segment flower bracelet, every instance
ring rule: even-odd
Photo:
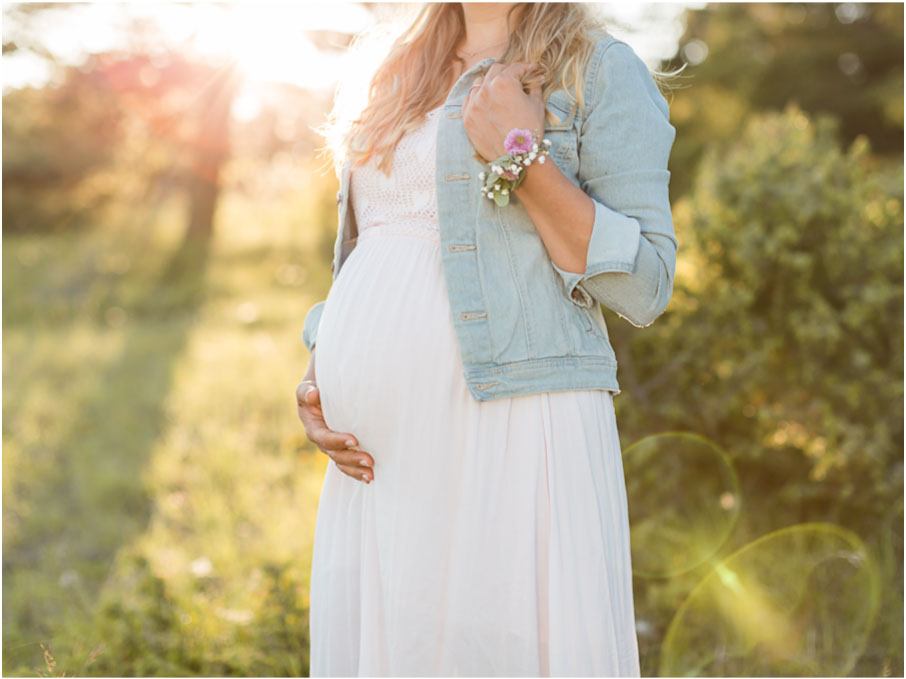
[[[521,184],[525,176],[525,168],[537,159],[542,165],[545,161],[545,156],[549,156],[549,147],[551,142],[547,139],[541,139],[537,134],[525,129],[514,128],[507,135],[504,142],[505,155],[501,156],[490,164],[491,173],[481,172],[478,177],[483,183],[481,190],[482,194],[495,201],[498,206],[506,206],[509,202],[510,193]]]

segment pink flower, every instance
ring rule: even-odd
[[[505,151],[509,154],[519,154],[531,151],[533,142],[532,139],[532,134],[530,130],[514,128],[507,135],[504,142]]]

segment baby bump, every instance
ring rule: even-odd
[[[461,369],[454,362],[458,355],[443,275],[439,244],[426,239],[392,234],[384,234],[361,239],[345,262],[328,295],[318,329],[315,358],[315,368],[326,425],[333,430],[351,433],[358,437],[362,450],[389,438],[415,399],[430,399],[432,392],[449,384],[449,373]]]

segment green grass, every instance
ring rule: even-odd
[[[220,204],[214,239],[191,250],[181,247],[184,206],[181,201],[113,212],[94,231],[3,238],[3,480],[4,527],[3,674],[184,675],[304,675],[308,669],[308,577],[317,498],[327,458],[308,443],[294,406],[294,391],[307,366],[308,353],[300,339],[305,311],[328,290],[330,273],[324,254],[333,236],[334,178],[299,169],[294,191],[265,199],[230,192]],[[42,643],[57,664],[50,671]]]
[[[112,210],[92,231],[6,237],[3,244],[3,674],[17,676],[305,676],[308,672],[308,581],[317,498],[328,459],[308,442],[296,415],[294,392],[310,358],[301,340],[305,313],[330,288],[329,258],[335,232],[335,178],[303,166],[279,173],[282,191],[247,176],[222,198],[213,240],[190,249],[181,246],[186,206],[179,200]],[[879,622],[854,674],[866,676],[902,674],[902,508],[899,504],[876,529],[861,532],[880,561],[883,598]],[[648,631],[640,635],[643,675],[656,675],[664,629],[706,569],[669,578],[635,577],[637,617]],[[804,520],[797,505],[759,500],[759,473],[751,466],[740,470],[744,501],[757,510],[744,513],[730,540],[736,548],[768,531]],[[617,404],[624,448],[654,431],[651,421]],[[652,474],[634,483],[662,483],[656,469],[627,466],[629,473]],[[687,422],[699,404],[675,405]]]

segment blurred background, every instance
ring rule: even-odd
[[[325,121],[337,82],[362,75],[349,47],[353,35],[412,12],[413,6],[384,3],[280,4],[3,4],[2,208],[3,320],[3,675],[280,676],[308,674],[308,576],[318,494],[328,458],[309,443],[296,416],[293,394],[310,358],[300,338],[305,314],[330,288],[338,182],[314,128]],[[631,516],[637,628],[644,676],[903,676],[903,5],[898,3],[597,4],[613,31],[659,71],[686,67],[667,96],[677,134],[671,161],[671,195],[679,247],[675,295],[666,314],[640,331],[605,309],[624,390],[616,400]]]

